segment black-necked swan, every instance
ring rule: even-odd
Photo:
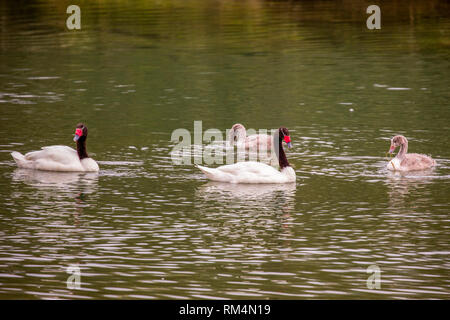
[[[273,137],[273,145],[278,147],[278,152],[276,152],[279,161],[280,171],[267,164],[253,161],[241,162],[229,165],[224,165],[217,168],[209,168],[197,165],[198,168],[205,174],[208,179],[215,181],[234,183],[286,183],[295,182],[296,176],[294,169],[290,165],[286,157],[282,143],[284,141],[290,149],[292,146],[288,130],[284,127],[280,127]]]
[[[56,171],[89,172],[99,171],[99,167],[95,160],[89,157],[86,150],[86,141],[88,133],[88,128],[83,124],[81,123],[77,125],[75,133],[74,140],[77,144],[77,151],[67,146],[56,145],[52,146],[42,147],[42,150],[30,152],[24,155],[15,151],[11,153],[19,168],[21,168],[50,171]]]
[[[401,135],[396,135],[391,140],[391,144],[390,148],[388,152],[392,154],[396,148],[396,147],[400,147],[398,154],[391,160],[389,162],[386,169],[397,171],[407,171],[424,170],[432,167],[436,164],[435,160],[428,156],[421,154],[411,153],[407,154],[408,146],[408,142],[406,138]]]

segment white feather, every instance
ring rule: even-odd
[[[30,152],[24,155],[18,152],[12,152],[11,154],[19,167],[29,169],[51,171],[99,171],[99,166],[92,158],[85,158],[80,161],[77,151],[67,146],[56,145],[54,146],[43,147],[42,150]]]
[[[387,169],[389,170],[396,171],[401,170],[400,160],[397,158],[395,157],[389,161],[387,165]]]
[[[240,162],[230,165],[226,165],[216,168],[209,168],[198,165],[197,166],[210,180],[223,182],[236,183],[284,183],[295,182],[296,178],[296,174],[292,167],[288,166],[279,171],[269,165],[259,162],[250,161],[246,162]]]

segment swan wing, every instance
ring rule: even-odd
[[[272,174],[279,173],[279,171],[268,165],[264,163],[252,161],[248,161],[244,162],[240,162],[233,164],[229,165],[225,165],[217,168],[217,170],[227,173],[235,175],[239,175],[243,173],[264,174]]]
[[[67,146],[56,145],[52,146],[42,147],[42,150],[29,152],[30,153],[25,154],[25,159],[29,161],[41,161],[43,160],[55,162],[63,164],[70,164],[74,162],[79,162],[79,158],[77,153],[74,149]]]
[[[83,167],[75,150],[66,146],[50,146],[46,147],[43,147],[42,150],[34,151],[28,153],[23,156],[17,152],[13,152],[12,155],[19,167],[31,169],[51,171],[86,171]]]
[[[284,171],[289,168],[286,168],[281,172],[266,164],[258,162],[249,161],[247,162],[239,162],[235,164],[222,166],[215,169],[198,166],[210,180],[217,181],[235,183],[278,183],[295,182],[295,173],[293,169],[289,167],[291,171]]]
[[[429,168],[435,165],[435,160],[432,159],[432,158],[422,154],[410,153],[412,154],[406,154],[404,158],[400,163],[401,167],[402,167],[408,170],[421,170]]]

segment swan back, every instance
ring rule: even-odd
[[[85,171],[82,166],[77,154],[76,150],[69,147],[56,145],[54,146],[43,147],[42,150],[34,151],[28,153],[24,155],[18,152],[13,152],[12,155],[17,164],[21,168],[51,171]]]
[[[30,152],[25,155],[26,160],[31,161],[36,161],[44,159],[45,160],[49,160],[59,162],[63,164],[67,164],[73,162],[74,158],[78,158],[76,150],[67,146],[57,145],[49,146],[43,147],[38,151],[34,151]]]
[[[11,154],[16,163],[19,168],[49,171],[80,172],[94,172],[99,171],[99,165],[91,158],[85,158],[80,161],[77,151],[67,146],[56,145],[54,146],[50,146],[44,147],[40,150],[30,152],[24,155],[18,152],[12,152]]]
[[[409,171],[416,171],[428,169],[436,164],[435,160],[428,156],[421,154],[411,153],[404,155],[403,159],[394,158],[392,161],[395,161],[393,169],[389,168],[390,170]]]

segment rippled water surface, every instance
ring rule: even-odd
[[[450,174],[449,45],[449,7],[444,0],[411,4],[397,0],[385,6],[381,31],[366,30],[365,2],[203,1],[143,1],[81,2],[82,30],[69,32],[65,27],[67,3],[47,0],[22,7],[14,1],[0,3],[0,228],[0,299],[102,298],[195,299],[375,299],[450,298],[449,192]],[[297,174],[297,183],[282,185],[236,185],[208,182],[195,165],[173,165],[170,153],[176,142],[170,141],[173,130],[184,127],[192,132],[195,120],[202,120],[203,130],[216,127],[223,132],[237,122],[254,129],[289,128],[294,147],[286,153]],[[76,123],[82,121],[89,125],[88,151],[101,167],[99,174],[42,172],[18,169],[9,154],[12,150],[26,152],[54,144],[73,145],[72,136]],[[433,155],[438,166],[432,171],[401,175],[385,170],[390,138],[397,133],[408,137],[410,151]],[[377,265],[381,271],[381,289],[367,288],[368,266]],[[81,289],[67,289],[70,266],[81,268]],[[194,155],[201,156],[202,146],[197,146]]]

